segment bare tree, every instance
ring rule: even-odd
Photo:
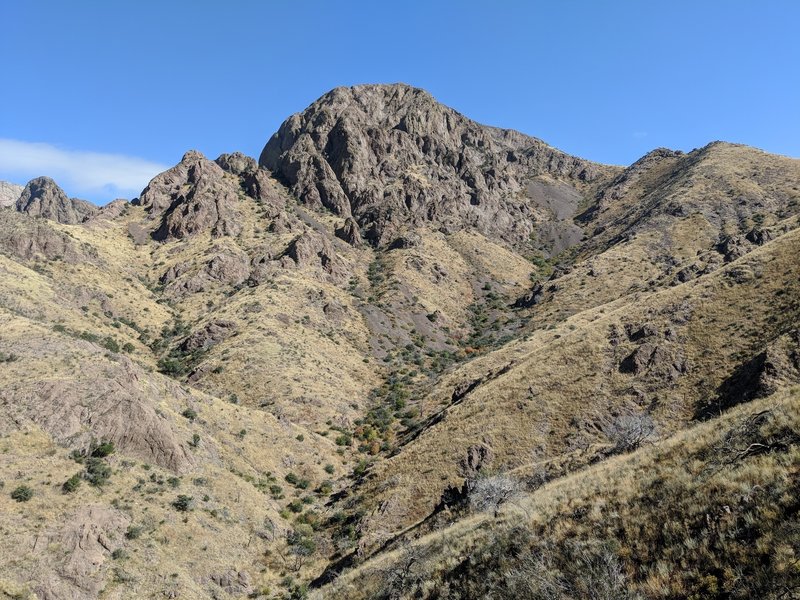
[[[633,451],[652,438],[656,432],[655,424],[650,416],[645,414],[628,414],[616,417],[613,421],[603,428],[603,432],[613,444],[612,452],[616,454]]]
[[[474,510],[485,512],[493,512],[496,519],[502,506],[510,501],[520,493],[521,487],[518,481],[507,474],[500,474],[478,478],[471,483],[469,494],[470,504]]]

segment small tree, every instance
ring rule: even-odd
[[[474,510],[485,512],[493,512],[496,519],[501,507],[520,493],[521,487],[518,481],[507,474],[499,474],[479,478],[471,484],[469,494],[470,504]]]
[[[101,487],[109,480],[112,474],[111,468],[102,458],[92,457],[86,460],[86,471],[85,469],[84,477],[92,486]]]
[[[295,556],[295,561],[294,570],[296,571],[301,568],[305,559],[309,556],[313,555],[317,548],[313,528],[307,524],[298,524],[295,528],[287,533],[287,542],[290,553]]]

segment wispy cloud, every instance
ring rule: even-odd
[[[638,130],[640,131],[634,131],[631,136],[637,139],[641,139],[644,138],[648,136],[648,132],[646,131]]]
[[[0,179],[7,179],[22,184],[34,177],[44,175],[51,177],[71,196],[83,197],[101,203],[120,197],[133,197],[139,194],[153,176],[167,169],[166,165],[131,156],[64,149],[47,143],[37,143],[0,138]]]

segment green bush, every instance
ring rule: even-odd
[[[79,488],[81,481],[81,474],[77,473],[71,477],[62,484],[62,489],[63,493],[67,494],[75,492]]]
[[[83,477],[93,486],[100,487],[106,483],[110,478],[112,474],[112,471],[109,465],[101,458],[93,457],[86,460],[86,469]]]
[[[120,346],[116,339],[110,336],[106,336],[101,343],[102,346],[110,351],[117,353],[120,351]]]
[[[172,502],[172,505],[177,511],[182,512],[186,512],[190,510],[192,506],[193,497],[181,494]]]
[[[106,457],[114,453],[115,449],[114,443],[110,441],[104,441],[94,447],[91,453],[91,457],[100,458]]]
[[[125,537],[130,540],[133,540],[139,538],[143,532],[143,527],[139,526],[130,525],[125,533]]]
[[[10,495],[12,499],[18,502],[26,502],[30,500],[34,495],[33,489],[26,485],[20,485],[12,491]]]

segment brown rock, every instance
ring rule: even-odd
[[[343,225],[335,230],[335,235],[352,246],[357,247],[363,243],[358,225],[355,220],[348,216],[345,220]]]
[[[143,191],[137,203],[147,209],[151,218],[161,220],[160,225],[151,235],[156,240],[178,239],[209,230],[214,237],[238,234],[241,230],[241,217],[237,208],[240,188],[236,177],[226,176],[225,171],[216,163],[207,159],[199,152],[191,151],[186,153],[179,164],[154,178]]]
[[[68,198],[61,188],[51,179],[47,177],[39,177],[28,182],[15,205],[17,211],[30,215],[49,219],[64,224],[76,224],[81,223],[97,212],[98,208],[94,205],[83,200]]]
[[[526,181],[541,173],[561,179],[577,196],[586,183],[611,172],[605,167],[564,154],[531,137],[512,131],[482,126],[435,101],[426,91],[400,84],[395,85],[368,85],[334,89],[311,105],[307,110],[288,119],[265,147],[258,162],[286,182],[301,201],[312,206],[326,207],[342,217],[352,217],[369,243],[383,246],[395,237],[399,228],[431,222],[447,233],[470,227],[512,243],[526,243],[535,229],[535,208],[526,199]]]

